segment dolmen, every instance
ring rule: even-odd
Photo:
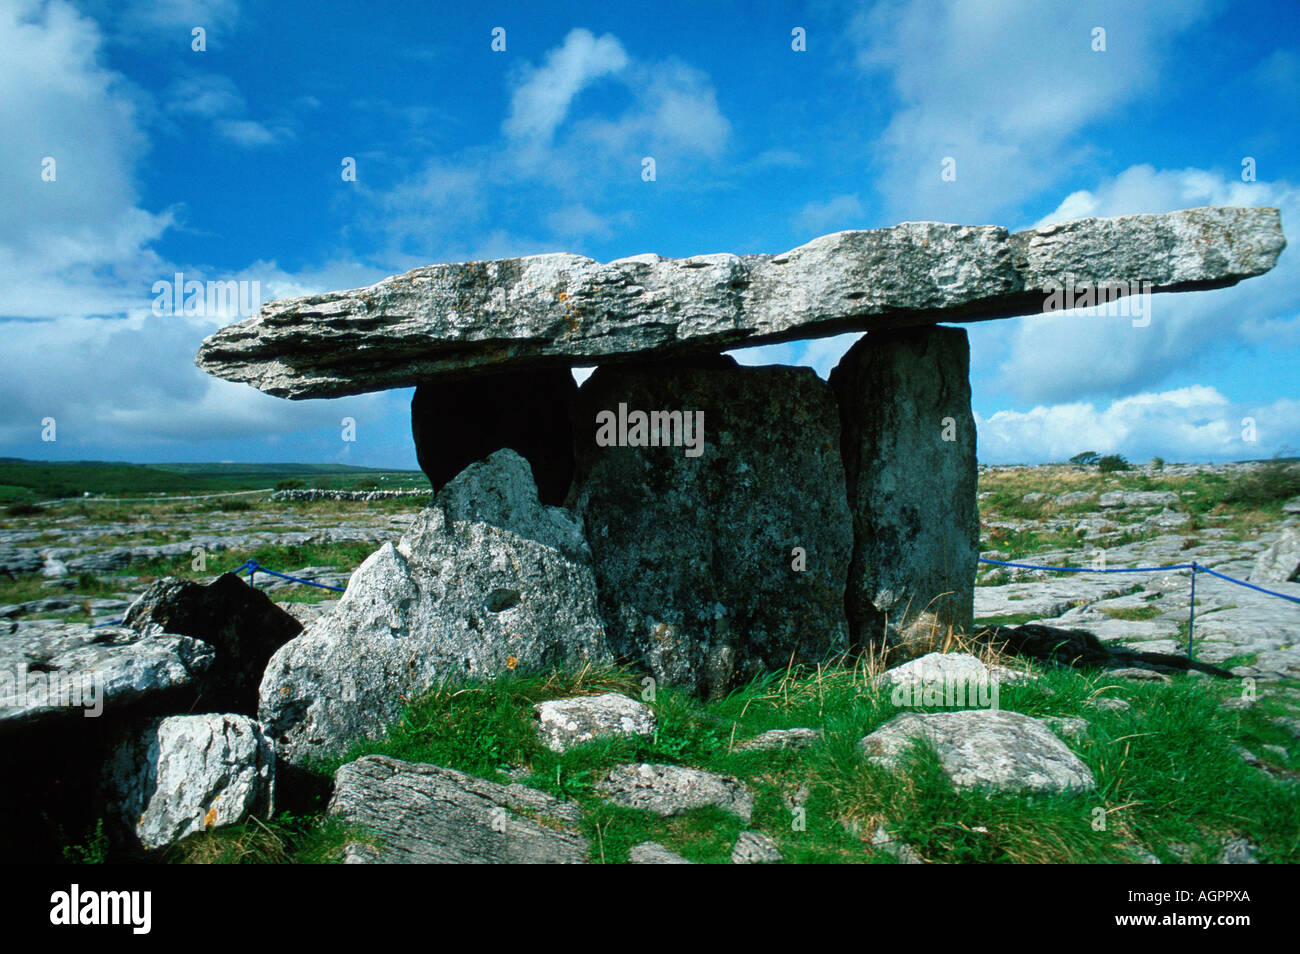
[[[339,747],[342,736],[372,734],[409,694],[449,676],[608,660],[638,665],[655,681],[717,696],[768,670],[888,640],[925,613],[940,626],[970,629],[979,532],[968,341],[962,323],[1080,308],[1112,315],[1154,293],[1221,288],[1269,271],[1285,246],[1278,209],[1214,207],[1148,215],[1084,219],[1021,231],[926,222],[831,234],[777,255],[706,254],[677,259],[644,254],[605,263],[569,253],[425,266],[365,288],[274,301],[204,340],[195,363],[215,376],[289,399],[325,398],[413,386],[412,426],[418,459],[438,495],[399,545],[388,545],[358,570],[339,608],[280,649],[267,669],[259,717],[286,752],[318,755]],[[825,381],[807,367],[739,365],[726,351],[846,332],[864,332]],[[580,387],[571,369],[594,367]]]

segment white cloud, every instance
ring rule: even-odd
[[[1028,412],[1000,411],[985,419],[976,414],[979,460],[989,463],[1060,461],[1084,451],[1122,454],[1137,462],[1157,455],[1172,461],[1191,461],[1262,458],[1300,448],[1300,400],[1281,399],[1265,405],[1235,404],[1214,388],[1197,385],[1159,393],[1142,393],[1119,399],[1100,409],[1090,403],[1069,403],[1035,407]],[[1250,432],[1243,422],[1248,418],[1254,420],[1254,441],[1247,439]]]
[[[4,170],[5,188],[0,191],[0,287],[4,287],[3,314],[34,317],[91,312],[114,312],[139,303],[161,264],[149,247],[171,223],[170,214],[140,208],[134,173],[149,144],[138,125],[133,92],[122,78],[101,63],[102,38],[97,25],[63,2],[41,3],[6,0],[0,6],[0,169]],[[55,181],[42,180],[42,163],[47,156],[54,161]]]
[[[834,231],[862,227],[864,212],[861,201],[856,194],[834,196],[824,201],[815,201],[807,203],[795,217],[795,226],[812,238]]]
[[[242,113],[246,107],[244,98],[232,80],[219,74],[203,74],[177,80],[168,90],[166,107],[169,112],[180,114],[189,114],[209,118]]]
[[[215,128],[221,136],[243,147],[252,148],[272,145],[291,137],[291,131],[282,126],[271,127],[259,121],[246,119],[223,119],[217,121]]]
[[[1205,352],[1273,338],[1278,346],[1295,337],[1295,317],[1300,315],[1300,258],[1293,249],[1285,251],[1272,271],[1225,289],[1151,296],[1149,326],[1135,327],[1131,319],[1120,317],[1084,317],[1067,313],[1030,316],[971,328],[973,350],[983,355],[1006,352],[993,376],[1000,386],[1028,401],[1057,402],[1088,395],[1120,395],[1151,387],[1199,360]],[[1073,192],[1043,223],[1089,215],[1103,216],[1155,212],[1209,205],[1280,206],[1284,225],[1300,221],[1300,190],[1286,182],[1243,183],[1202,169],[1162,170],[1137,165],[1092,190]]]
[[[567,114],[574,98],[587,86],[599,78],[621,71],[628,65],[629,59],[617,38],[607,34],[598,38],[585,29],[574,29],[566,37],[562,44],[548,53],[544,65],[536,68],[526,67],[513,92],[510,113],[502,127],[509,137],[548,141]]]
[[[1108,0],[1086,4],[1046,3],[1036,0],[887,0],[859,11],[849,22],[860,66],[873,76],[888,75],[900,103],[880,140],[887,196],[897,214],[910,219],[935,218],[950,221],[986,221],[1057,181],[1090,152],[1083,131],[1150,88],[1160,79],[1162,63],[1176,35],[1202,18],[1210,3],[1191,0],[1172,5],[1155,0]],[[1107,31],[1107,52],[1092,51],[1092,29],[1101,24]],[[956,181],[942,181],[940,174],[945,156],[956,161]]]

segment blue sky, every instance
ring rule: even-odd
[[[1005,1],[426,4],[211,0],[154,3],[0,1],[0,455],[47,459],[319,461],[413,468],[408,389],[330,401],[287,402],[205,376],[191,365],[199,340],[234,316],[154,315],[154,283],[182,272],[191,280],[258,280],[263,299],[365,285],[420,264],[567,250],[606,260],[639,253],[780,252],[826,232],[924,219],[1025,228],[1040,222],[1221,204],[1278,205],[1293,243],[1300,227],[1300,170],[1295,150],[1300,80],[1300,17],[1295,3]],[[1150,326],[1136,329],[1127,317],[1035,316],[968,326],[981,461],[1034,463],[1090,449],[1197,462],[1300,452],[1300,251],[1289,247],[1272,273],[1223,291],[1154,297]],[[746,351],[741,361],[809,364],[825,375],[851,340],[843,337]],[[356,159],[357,181],[342,180],[343,157]],[[956,160],[956,181],[939,176],[945,156]],[[342,418],[355,419],[355,441],[342,441]],[[645,156],[655,158],[656,180],[641,179]],[[794,28],[806,31],[806,51],[791,49]],[[56,441],[41,440],[45,418],[56,421]],[[1092,50],[1094,27],[1105,29],[1105,51]],[[505,51],[492,51],[494,28],[505,29]],[[206,50],[193,50],[193,28],[205,30]],[[54,182],[41,178],[46,157],[56,160]],[[1242,180],[1244,158],[1254,159],[1255,181]]]

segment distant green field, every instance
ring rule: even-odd
[[[99,461],[45,462],[0,457],[0,503],[82,496],[86,494],[119,497],[198,494],[271,488],[288,480],[305,487],[327,489],[383,489],[428,488],[428,481],[420,471],[388,471],[344,465],[317,464],[175,463],[147,465]]]

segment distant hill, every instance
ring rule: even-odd
[[[329,489],[428,488],[428,481],[420,471],[394,471],[338,464],[262,463],[183,463],[143,464],[95,461],[53,462],[0,457],[0,503],[90,495],[117,496],[185,495],[271,488],[287,481],[299,486]]]

